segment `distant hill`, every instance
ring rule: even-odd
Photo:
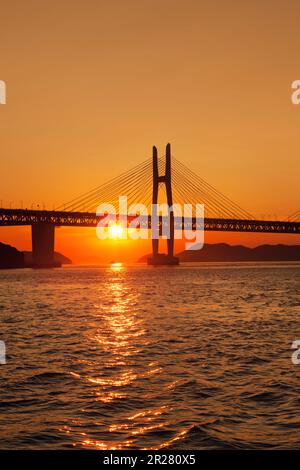
[[[254,248],[250,248],[240,245],[231,245],[223,243],[217,244],[205,244],[202,250],[187,250],[177,254],[181,262],[232,262],[255,261],[300,261],[300,245],[285,245],[281,244],[275,245],[261,245]],[[141,263],[146,262],[150,255],[146,255],[139,259]]]
[[[62,254],[58,252],[54,252],[54,261],[59,264],[61,265],[64,264],[72,264],[72,260]],[[30,267],[32,264],[32,252],[30,251],[24,251],[24,259],[26,267]]]
[[[0,242],[0,269],[15,268],[20,268],[24,267],[24,254],[13,247],[9,245]]]
[[[0,269],[15,268],[23,268],[32,266],[32,252],[26,251],[22,252],[11,246],[0,242]],[[54,261],[58,263],[58,265],[65,264],[72,264],[72,261],[68,258],[60,253],[56,252],[54,254]]]
[[[64,255],[58,252],[54,252],[54,261],[58,262],[63,265],[66,264],[72,264],[72,260]]]

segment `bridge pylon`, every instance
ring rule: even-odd
[[[152,203],[152,216],[155,215],[155,219],[157,220],[158,216],[157,210],[159,185],[160,183],[164,184],[166,189],[167,203],[169,210],[169,220],[170,228],[167,241],[167,254],[159,253],[159,239],[157,235],[157,227],[151,227],[152,237],[152,256],[147,260],[149,265],[179,265],[179,258],[174,256],[174,213],[172,209],[173,204],[172,189],[171,166],[171,147],[169,142],[166,147],[165,174],[163,175],[159,175],[158,160],[158,155],[157,148],[153,146],[153,180]],[[161,235],[161,227],[159,230],[159,235]],[[153,215],[153,211],[157,212]]]

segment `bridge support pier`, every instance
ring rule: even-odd
[[[34,268],[41,268],[60,267],[60,263],[55,262],[54,257],[54,243],[55,227],[53,224],[45,223],[36,223],[31,226],[32,232],[32,262]]]
[[[164,183],[166,188],[167,202],[170,209],[173,204],[172,194],[171,173],[171,148],[169,143],[166,147],[166,152],[165,175],[159,176],[157,148],[153,146],[153,183],[152,206],[152,211],[156,209],[153,208],[158,206],[158,195],[159,183]],[[152,248],[153,252],[152,257],[147,259],[148,265],[179,265],[179,258],[174,256],[174,214],[172,209],[170,212],[170,230],[169,237],[167,241],[167,254],[162,254],[158,252],[159,244],[159,238],[152,238]]]

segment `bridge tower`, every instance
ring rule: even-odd
[[[148,265],[179,265],[179,258],[174,257],[174,213],[172,209],[173,204],[171,170],[171,147],[169,142],[166,147],[165,175],[159,175],[158,162],[158,155],[157,148],[153,146],[153,182],[152,205],[152,211],[156,212],[152,216],[152,221],[154,215],[156,220],[158,216],[157,210],[159,183],[165,184],[167,200],[167,204],[171,209],[169,212],[169,222],[170,226],[169,235],[167,241],[167,254],[159,253],[159,240],[158,235],[160,236],[162,232],[162,228],[154,227],[151,228],[152,236],[152,257],[148,259]]]

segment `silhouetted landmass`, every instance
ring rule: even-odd
[[[58,263],[58,265],[68,264],[72,264],[72,260],[69,258],[58,252],[54,252],[54,262],[57,263]],[[32,252],[30,251],[24,251],[24,255],[25,263],[26,267],[31,267],[32,265],[33,260],[32,259]]]
[[[230,245],[223,243],[217,244],[205,244],[202,250],[187,250],[177,254],[181,262],[232,262],[255,261],[300,261],[300,245],[285,245],[281,244],[275,245],[261,245],[254,248],[250,248],[240,245]],[[147,258],[152,255],[146,255],[139,259],[139,262],[147,262]]]
[[[20,268],[24,267],[24,254],[13,247],[9,245],[0,242],[0,267],[1,269],[14,268]]]
[[[13,247],[9,245],[0,242],[0,269],[15,268],[19,268],[32,267],[32,252],[25,251],[25,252],[20,251]],[[72,264],[72,261],[61,253],[55,252],[54,255],[54,261],[58,263],[58,265],[65,264]]]
[[[58,262],[63,265],[66,264],[72,264],[72,260],[64,255],[58,252],[54,252],[54,261],[57,262]]]

